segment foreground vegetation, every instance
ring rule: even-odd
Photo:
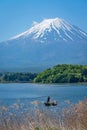
[[[83,82],[87,82],[87,66],[75,65],[70,65],[62,64],[64,65],[60,65],[54,66],[51,70],[50,68],[41,73],[40,72],[34,80],[35,83],[72,83]]]
[[[53,112],[52,109],[46,109],[42,110],[38,109],[34,109],[27,113],[25,112],[21,112],[21,114],[15,113],[15,111],[8,111],[10,110],[9,109],[3,106],[4,107],[0,107],[0,130],[87,130],[87,98],[86,100],[82,101],[77,104],[70,107],[71,108],[66,108],[64,109],[60,112],[56,111],[56,114],[54,110]],[[16,104],[17,110],[18,108],[21,109],[18,106],[18,104]],[[12,108],[13,110],[13,107]],[[9,112],[9,115],[8,113]]]

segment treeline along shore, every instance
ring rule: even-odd
[[[25,72],[18,73],[10,72],[4,73],[0,73],[0,83],[22,83],[20,82],[27,83],[87,83],[87,65],[74,65],[68,64],[70,65],[64,64],[60,65],[57,65],[52,68],[49,68],[46,70],[37,74],[38,73],[28,73],[30,72],[24,73]]]
[[[0,73],[0,83],[33,83],[34,78],[38,75],[35,73],[22,73],[24,72],[20,73],[16,73],[12,72],[13,73],[10,72],[6,72],[8,73]]]

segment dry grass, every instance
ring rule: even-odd
[[[66,130],[87,130],[87,99],[83,101],[78,103],[79,104],[74,105],[69,109],[64,109],[62,113],[63,117],[64,126],[68,129]]]
[[[77,103],[79,104],[74,105],[70,108],[66,109],[63,109],[61,113],[61,116],[58,115],[60,115],[57,111],[56,114],[50,110],[42,110],[42,111],[38,109],[34,110],[32,110],[28,113],[24,112],[20,114],[15,113],[11,113],[11,111],[8,115],[8,108],[4,107],[1,107],[0,110],[0,130],[87,130],[87,100],[84,100],[84,101]]]

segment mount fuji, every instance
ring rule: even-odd
[[[0,43],[0,71],[31,71],[35,72],[37,71],[41,71],[47,68],[57,64],[87,64],[87,33],[82,30],[76,26],[72,25],[64,20],[59,18],[55,18],[53,19],[46,19],[39,23],[35,22],[34,23],[32,27],[26,31],[18,35],[13,37],[6,41]]]

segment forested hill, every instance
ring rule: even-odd
[[[0,83],[19,83],[21,82],[26,83],[74,83],[83,82],[87,82],[87,66],[75,65],[70,65],[62,64],[64,65],[59,65],[55,66],[52,68],[50,68],[46,70],[45,71],[38,74],[34,73],[0,73]]]
[[[41,73],[40,72],[34,80],[35,83],[72,83],[83,82],[87,82],[87,66],[77,65],[66,65],[62,64],[64,65],[58,65],[53,67],[52,69],[50,68]]]

